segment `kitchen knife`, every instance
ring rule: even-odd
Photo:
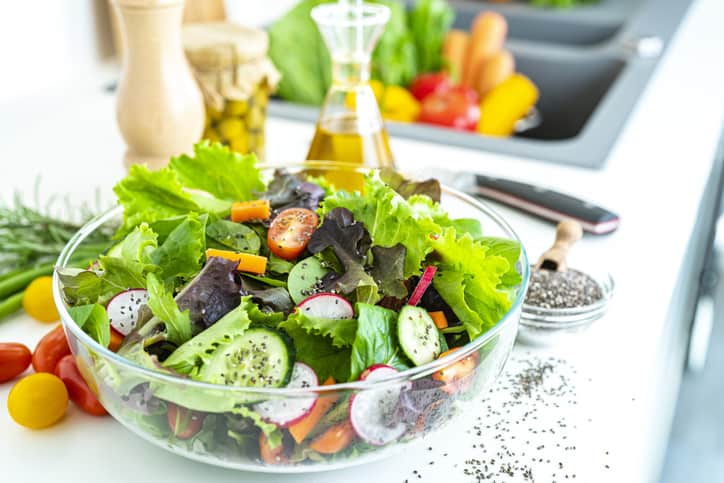
[[[463,189],[471,194],[488,198],[556,223],[566,219],[573,219],[579,222],[585,231],[599,235],[611,233],[618,228],[620,220],[618,215],[601,207],[566,194],[521,182],[482,175],[475,175],[472,187],[467,182]]]

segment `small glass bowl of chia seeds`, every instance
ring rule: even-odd
[[[614,291],[614,280],[608,272],[589,271],[585,272],[570,268],[565,273],[531,267],[531,275],[528,290],[523,306],[518,336],[519,341],[532,345],[551,345],[570,335],[583,331],[605,314]]]

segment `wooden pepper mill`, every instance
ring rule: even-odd
[[[113,0],[113,4],[120,19],[121,35],[124,44],[123,67],[117,95],[117,118],[120,130],[127,145],[125,164],[146,163],[152,167],[160,167],[166,164],[171,156],[191,151],[194,143],[201,138],[204,126],[205,109],[202,95],[190,69],[183,50],[181,32],[184,0]]]
[[[573,220],[563,220],[557,225],[555,242],[551,247],[542,254],[536,266],[537,268],[555,271],[567,271],[567,256],[570,249],[583,235],[582,225],[578,222]]]

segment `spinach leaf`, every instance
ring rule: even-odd
[[[392,247],[380,247],[374,246],[370,249],[373,255],[373,264],[370,273],[384,295],[400,299],[407,296],[408,291],[404,283],[404,267],[406,248],[403,244],[398,244]]]
[[[377,306],[357,302],[356,307],[358,314],[358,327],[352,347],[350,362],[350,380],[357,380],[362,371],[374,364],[386,364],[394,359],[397,349],[396,336],[394,328],[396,324],[397,315],[394,311]]]
[[[211,248],[216,248],[254,254],[258,254],[261,244],[259,237],[255,231],[245,225],[227,220],[218,220],[211,223],[206,227],[207,245]]]
[[[105,309],[102,305],[96,304],[89,304],[69,308],[68,311],[71,317],[78,325],[81,329],[97,342],[104,347],[108,347],[110,340],[110,323]]]

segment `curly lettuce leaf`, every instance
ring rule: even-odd
[[[176,302],[171,294],[164,287],[163,283],[160,278],[153,273],[147,275],[147,287],[149,295],[148,306],[155,317],[165,324],[166,332],[166,339],[176,345],[180,345],[192,338],[192,325],[188,310],[181,312]]]
[[[356,307],[358,314],[358,326],[352,346],[350,368],[350,380],[357,380],[362,371],[374,364],[388,364],[397,356],[397,345],[395,331],[397,312],[378,306],[361,303],[357,303]]]
[[[147,278],[148,274],[159,271],[159,267],[151,263],[145,263],[129,259],[107,256],[101,256],[99,259],[99,264],[103,271],[101,278],[115,293],[132,288],[146,288]]]
[[[150,258],[152,262],[160,267],[160,276],[165,282],[175,286],[178,280],[188,280],[195,276],[201,269],[201,262],[206,247],[205,232],[205,227],[198,215],[190,214],[171,231],[160,246],[150,253]]]
[[[260,172],[256,166],[257,159],[254,154],[242,155],[218,143],[212,143],[205,141],[195,144],[193,158],[185,154],[172,158],[169,166],[177,175],[181,183],[186,187],[202,190],[221,200],[245,201],[254,198],[254,192],[264,190]]]
[[[522,279],[516,268],[516,264],[520,258],[521,250],[521,246],[519,242],[513,240],[495,237],[481,237],[477,240],[488,248],[487,256],[499,256],[504,258],[508,261],[509,267],[508,271],[501,277],[501,288],[512,288],[521,283]]]
[[[97,342],[104,347],[108,347],[110,340],[110,324],[106,310],[102,305],[96,304],[91,304],[71,307],[68,310],[71,317],[78,325],[82,330]]]
[[[120,242],[111,248],[106,255],[145,263],[150,263],[150,254],[158,247],[158,235],[151,229],[147,223],[142,223],[137,226]]]
[[[355,339],[355,335],[357,330],[357,321],[354,319],[331,319],[309,316],[300,309],[290,315],[286,323],[287,326],[294,324],[311,334],[325,336],[331,338],[333,346],[341,348],[351,346]]]
[[[141,165],[132,165],[128,175],[120,182],[114,188],[118,201],[124,208],[124,223],[120,230],[120,234],[125,234],[143,222],[150,223],[163,219],[194,212],[202,211],[190,194],[185,191],[176,173],[167,167],[153,172],[148,167]]]
[[[500,288],[501,280],[510,269],[510,264],[504,257],[488,253],[489,248],[481,243],[474,240],[470,235],[456,236],[455,230],[449,228],[444,231],[443,235],[431,241],[437,258],[438,272],[433,280],[433,286],[460,319],[471,339],[475,338],[495,325],[509,309],[512,303],[506,290]]]
[[[306,328],[300,326],[293,320],[286,320],[277,326],[282,329],[292,338],[296,352],[296,360],[312,367],[320,380],[325,380],[331,375],[336,381],[348,381],[350,370],[350,349],[337,347],[333,343],[333,338],[319,334],[308,332]]]
[[[444,212],[425,195],[412,195],[408,201],[380,179],[378,175],[372,173],[365,177],[363,194],[358,192],[352,193],[342,191],[324,199],[321,212],[325,217],[336,208],[345,208],[351,211],[355,220],[360,221],[369,232],[374,245],[390,248],[398,244],[404,245],[406,249],[403,276],[407,278],[420,274],[423,261],[432,250],[429,242],[431,233],[441,233],[441,228],[434,218],[443,219]]]

